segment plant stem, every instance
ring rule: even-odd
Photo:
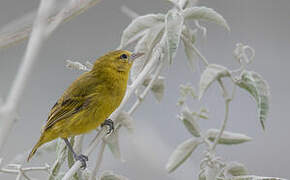
[[[207,60],[200,52],[191,42],[192,46],[192,47],[197,54],[201,59],[205,66],[208,66],[209,64]]]
[[[218,79],[218,81],[222,90],[224,99],[225,101],[225,116],[221,126],[220,131],[217,137],[216,137],[214,142],[211,147],[210,151],[213,152],[215,150],[216,146],[224,131],[225,130],[228,119],[229,113],[229,105],[231,100],[232,99],[228,97],[228,93],[221,79]]]
[[[56,27],[65,22],[70,20],[76,16],[86,11],[91,7],[92,7],[99,2],[101,1],[99,0],[69,0],[72,1],[68,3],[69,7],[67,6],[59,12],[49,16],[46,20],[49,25],[49,26],[46,30],[47,35],[48,35],[53,31],[54,31]],[[31,34],[31,29],[32,31],[31,24],[32,24],[30,21],[26,22],[25,20],[24,24],[22,18],[14,23],[17,24],[21,24],[9,32],[0,34],[0,48],[8,47],[23,41],[27,39]],[[32,12],[27,15],[23,16],[27,18],[31,16]],[[12,25],[7,25],[10,26]]]
[[[77,154],[81,154],[82,152],[82,145],[83,143],[84,135],[77,135],[79,136],[75,136],[74,149],[74,150]]]
[[[47,171],[49,170],[49,166],[39,167],[32,167],[22,168],[21,165],[18,165],[21,167],[19,167],[16,169],[1,168],[0,171],[2,173],[13,174],[17,174],[19,176],[26,176],[25,173],[25,172],[32,171]],[[19,175],[20,174],[22,175]]]

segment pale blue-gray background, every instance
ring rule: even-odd
[[[221,13],[228,22],[231,28],[231,33],[227,33],[224,29],[212,24],[205,24],[208,28],[207,42],[201,42],[198,46],[210,62],[224,65],[235,69],[237,65],[233,58],[232,52],[237,42],[251,45],[256,51],[255,61],[248,68],[258,72],[268,81],[271,88],[271,112],[266,124],[267,130],[263,132],[257,119],[256,106],[254,102],[245,91],[238,91],[230,109],[230,117],[227,129],[236,132],[244,133],[254,138],[252,142],[234,146],[218,146],[218,153],[226,160],[236,160],[244,163],[252,174],[290,178],[289,133],[290,122],[288,113],[290,88],[289,84],[290,16],[290,0],[214,0],[201,0],[200,4],[210,7]],[[20,120],[14,127],[4,152],[6,159],[10,159],[17,154],[32,148],[38,137],[40,129],[46,118],[50,108],[65,89],[80,73],[64,68],[66,59],[79,60],[83,62],[94,59],[119,45],[121,31],[130,23],[130,19],[120,11],[120,5],[126,5],[141,14],[160,12],[165,12],[171,5],[165,1],[159,0],[123,0],[119,1],[105,0],[85,13],[62,25],[48,40],[43,47],[40,57],[34,67],[27,87],[24,93],[19,110]],[[164,100],[158,104],[150,94],[134,115],[136,131],[131,136],[123,130],[121,137],[121,149],[125,163],[115,160],[107,150],[100,170],[112,170],[133,179],[194,179],[197,174],[203,149],[201,148],[180,168],[175,172],[168,175],[164,169],[167,159],[176,146],[191,136],[176,118],[178,111],[176,105],[179,84],[189,82],[197,86],[201,66],[196,73],[192,73],[187,66],[182,48],[180,48],[172,66],[166,70],[166,89]],[[0,51],[0,91],[2,98],[7,95],[25,49],[27,40],[17,45]],[[16,0],[0,1],[0,25],[2,26],[37,8],[39,1],[33,0],[20,1]],[[211,119],[206,121],[199,121],[202,128],[218,127],[223,117],[224,107],[219,88],[215,84],[207,93],[203,102],[210,110]],[[13,175],[0,175],[0,179],[16,179]],[[94,158],[90,158],[90,164],[89,169],[93,167]],[[42,164],[45,160],[41,162],[34,160],[33,164]],[[44,160],[53,155],[45,155]]]

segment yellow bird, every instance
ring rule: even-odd
[[[134,60],[144,54],[142,53],[133,53],[123,50],[116,50],[108,53],[96,60],[91,71],[84,73],[72,83],[55,104],[51,110],[45,125],[42,130],[41,136],[29,155],[27,160],[28,162],[41,145],[59,137],[63,138],[68,147],[73,152],[75,160],[81,160],[83,168],[86,168],[86,162],[88,158],[82,154],[78,155],[74,152],[72,147],[67,138],[73,136],[85,133],[95,129],[101,125],[109,125],[111,130],[113,127],[113,123],[111,120],[107,119],[110,115],[120,104],[126,92],[128,78],[130,69]]]

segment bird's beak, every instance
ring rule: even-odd
[[[136,59],[144,55],[144,53],[132,53],[130,57],[130,59],[132,62]]]

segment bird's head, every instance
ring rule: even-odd
[[[137,58],[145,54],[143,53],[133,53],[129,51],[125,50],[115,50],[117,51],[112,51],[99,58],[95,63],[93,70],[96,69],[96,70],[100,68],[109,68],[118,72],[129,72],[130,69],[133,63]]]

